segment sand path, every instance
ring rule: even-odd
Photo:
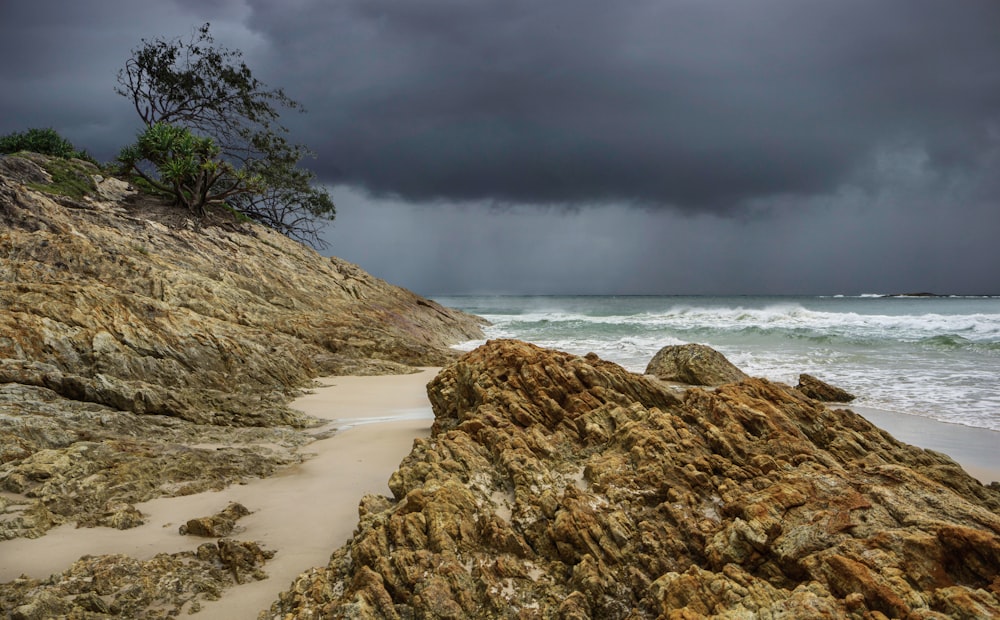
[[[270,478],[256,480],[219,491],[174,498],[160,498],[136,506],[149,517],[146,525],[123,531],[106,528],[76,529],[73,525],[61,526],[40,539],[17,539],[0,543],[0,584],[24,574],[38,578],[63,571],[82,555],[123,553],[139,559],[195,548],[208,539],[178,535],[178,527],[188,519],[214,513],[236,500],[254,512],[238,522],[245,530],[232,537],[241,540],[253,540],[278,553],[264,567],[270,579],[239,585],[225,591],[220,601],[201,601],[202,609],[193,617],[254,619],[303,571],[326,564],[330,555],[352,535],[358,519],[357,505],[365,493],[389,494],[387,479],[411,449],[414,437],[427,436],[433,419],[424,387],[439,369],[427,369],[412,375],[367,377],[332,377],[319,380],[325,385],[291,403],[293,407],[319,418],[328,419],[339,431],[331,437],[308,444],[301,450],[315,456]]]

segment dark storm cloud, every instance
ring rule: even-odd
[[[275,2],[267,0],[177,0],[140,6],[121,0],[77,4],[41,0],[0,5],[0,107],[0,130],[10,130],[13,122],[64,126],[69,134],[108,156],[133,137],[137,125],[125,100],[113,94],[115,73],[141,38],[184,36],[207,20],[221,45],[243,50],[255,74],[304,103],[310,113],[285,117],[299,139],[318,152],[314,167],[324,180],[410,201],[483,201],[493,204],[556,204],[629,203],[721,212],[775,197],[822,195],[869,176],[874,155],[888,148],[918,148],[927,153],[932,169],[960,173],[981,168],[984,156],[997,149],[1000,120],[1000,2],[980,0],[949,3],[932,0],[841,1],[770,0],[754,2],[636,0],[622,3],[558,0],[545,1],[365,0]]]
[[[685,209],[726,210],[751,200],[780,195],[808,196],[832,191],[871,160],[876,149],[899,144],[925,149],[936,167],[974,166],[983,152],[996,147],[1000,107],[1000,2],[857,2],[772,1],[768,2],[487,2],[351,0],[341,2],[253,3],[249,25],[272,42],[271,56],[311,110],[300,122],[310,124],[320,172],[330,180],[409,200],[482,200],[516,203],[632,202],[647,206],[671,205]]]
[[[206,21],[219,44],[243,52],[255,75],[304,104],[309,113],[282,115],[295,140],[317,150],[317,160],[306,162],[333,190],[339,216],[328,232],[332,252],[417,292],[672,293],[997,292],[1000,259],[1000,51],[1000,3],[995,0],[765,0],[493,1],[471,0],[165,0],[161,2],[33,0],[0,3],[0,134],[48,125],[105,161],[134,138],[140,122],[127,101],[113,92],[116,73],[142,38],[187,36]]]
[[[138,128],[138,120],[128,102],[114,93],[117,72],[143,37],[186,35],[202,18],[200,14],[181,13],[173,3],[137,3],[124,0],[109,0],[101,2],[64,2],[53,0],[34,0],[30,2],[0,2],[0,107],[0,134],[36,127],[52,127],[78,145],[103,159],[111,159],[121,146],[133,139]]]

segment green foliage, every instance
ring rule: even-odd
[[[231,205],[249,217],[294,239],[316,246],[322,246],[323,242],[319,235],[323,225],[335,217],[335,205],[326,190],[313,185],[316,177],[312,172],[297,165],[299,160],[308,152],[300,147],[291,147],[279,137],[272,136],[269,144],[258,142],[260,152],[270,153],[270,157],[250,162],[247,167],[262,179],[264,188],[262,192],[237,196],[230,200]]]
[[[89,162],[77,161],[81,158],[69,159],[54,158],[40,163],[50,176],[53,182],[46,184],[38,184],[28,183],[29,187],[52,194],[65,196],[79,200],[88,194],[95,192],[97,188],[93,176],[99,171]]]
[[[142,46],[135,50],[123,69],[119,71],[117,93],[130,99],[137,112],[148,127],[158,123],[178,124],[214,137],[224,151],[239,151],[256,130],[286,130],[275,123],[280,115],[276,106],[298,110],[299,104],[287,97],[281,89],[270,89],[254,77],[244,62],[240,51],[216,47],[206,22],[189,40],[169,39],[142,40]]]
[[[118,157],[123,173],[136,175],[150,187],[171,197],[194,214],[204,217],[206,206],[243,194],[261,191],[260,179],[219,158],[220,150],[212,138],[195,136],[189,129],[163,123],[156,123],[140,134],[136,142],[122,149]]]
[[[97,163],[91,156],[84,151],[77,150],[70,142],[61,136],[53,128],[33,128],[23,132],[16,132],[0,137],[0,154],[7,154],[25,151],[63,158],[76,158],[85,160],[95,164]]]
[[[278,89],[272,89],[256,79],[243,61],[241,52],[216,46],[206,23],[187,40],[165,39],[143,40],[118,75],[117,93],[128,98],[147,127],[152,128],[159,124],[181,127],[213,138],[219,150],[210,160],[231,163],[220,175],[209,174],[215,181],[231,187],[251,177],[258,181],[253,191],[232,192],[226,199],[231,206],[253,219],[275,228],[290,236],[316,245],[321,243],[318,234],[323,222],[336,215],[333,203],[325,189],[313,185],[314,174],[297,166],[309,152],[305,147],[288,143],[284,136],[288,130],[278,122],[280,109],[301,110],[301,106]],[[156,163],[161,180],[189,174],[194,160]],[[245,171],[243,179],[235,174],[236,169]]]

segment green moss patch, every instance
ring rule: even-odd
[[[81,199],[85,196],[96,192],[97,188],[93,175],[98,174],[99,170],[92,164],[78,159],[64,159],[52,158],[40,163],[52,178],[52,183],[29,183],[28,186],[34,189],[52,194],[56,194],[76,199]]]

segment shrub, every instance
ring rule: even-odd
[[[0,137],[0,155],[25,151],[63,158],[79,158],[95,164],[97,163],[91,156],[84,151],[77,150],[70,142],[61,136],[52,128],[39,129],[33,128],[23,132],[16,132]]]

